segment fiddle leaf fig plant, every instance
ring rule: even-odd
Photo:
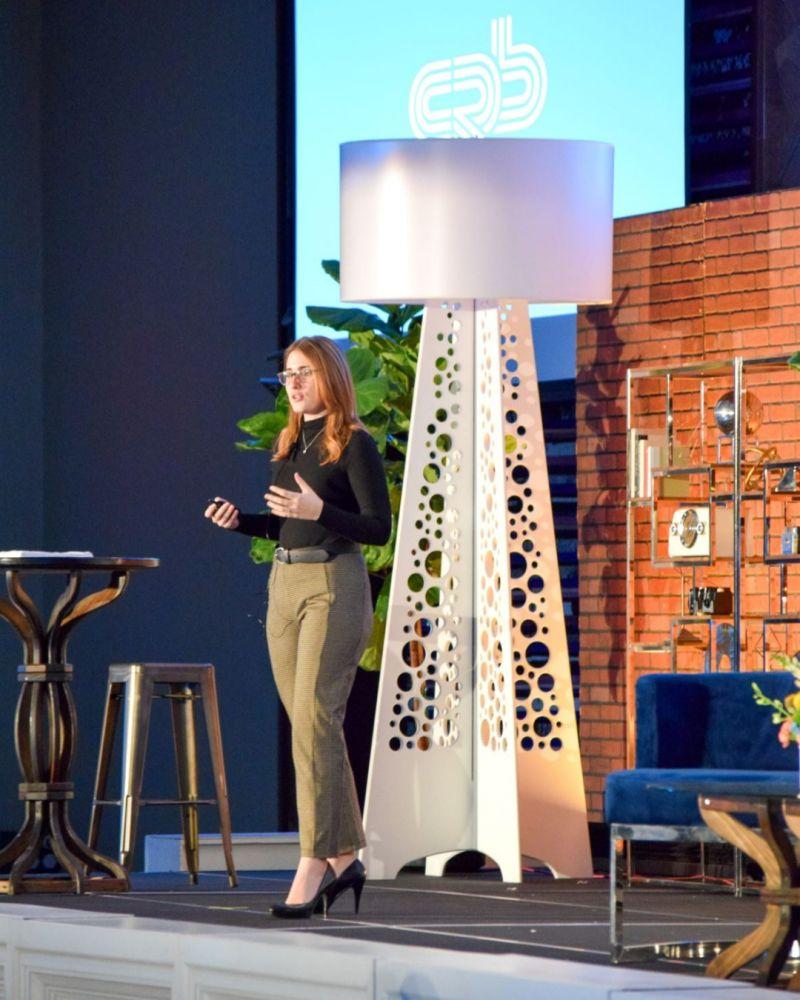
[[[311,322],[337,332],[348,334],[351,346],[344,353],[354,381],[358,416],[373,437],[383,458],[392,515],[391,537],[385,545],[365,545],[363,552],[369,574],[380,578],[381,584],[375,607],[372,633],[360,665],[367,670],[379,670],[384,639],[399,511],[421,327],[422,305],[373,305],[368,309],[361,308],[309,306],[306,311]],[[285,389],[281,388],[272,408],[240,420],[236,426],[247,436],[235,446],[242,451],[271,451],[278,435],[288,422],[289,403]],[[277,542],[255,537],[251,543],[250,555],[255,563],[271,562]],[[321,266],[334,281],[339,282],[339,261],[325,259]]]

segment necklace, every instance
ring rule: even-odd
[[[301,428],[301,434],[303,445],[302,451],[304,455],[314,442],[324,431],[325,427],[324,426],[312,437],[311,441],[307,442],[305,438],[304,428]]]

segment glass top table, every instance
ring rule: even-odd
[[[758,926],[714,958],[705,970],[708,976],[727,978],[761,956],[757,980],[760,985],[770,985],[777,982],[800,930],[800,796],[797,772],[786,771],[786,781],[762,782],[748,780],[725,782],[686,778],[653,783],[652,787],[662,790],[697,794],[699,812],[707,826],[725,841],[738,848],[759,864],[764,874],[764,884],[759,897],[765,906],[765,915]],[[787,984],[789,990],[800,990],[800,972],[794,974]]]

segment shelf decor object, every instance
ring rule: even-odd
[[[341,146],[341,295],[344,302],[425,303],[365,812],[368,843],[363,856],[372,878],[391,878],[410,860],[426,857],[428,874],[441,874],[449,854],[475,848],[494,859],[506,881],[521,881],[521,855],[539,859],[557,875],[584,876],[592,873],[585,804],[528,302],[581,303],[611,300],[613,149],[597,142],[517,139],[431,139],[352,142]]]

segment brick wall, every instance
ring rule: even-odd
[[[579,311],[577,352],[577,462],[581,659],[581,741],[591,819],[602,819],[602,791],[606,773],[625,765],[626,501],[626,369],[687,363],[741,354],[747,357],[788,354],[800,347],[800,189],[694,205],[670,211],[618,220],[615,225],[613,304]],[[763,405],[770,438],[760,443],[776,445],[781,460],[800,455],[800,374],[757,379],[752,385]],[[648,571],[645,531],[637,525],[635,625],[640,631],[664,629],[659,617],[680,598],[674,570]],[[691,395],[676,394],[675,425],[691,444],[692,427],[697,431]],[[663,395],[643,384],[642,403],[635,419],[645,422],[663,412]],[[755,609],[766,600],[767,572],[749,575],[747,598]],[[640,654],[635,665],[638,672],[670,669],[668,657]],[[688,657],[681,669],[701,668]],[[712,416],[708,440],[715,437]]]

